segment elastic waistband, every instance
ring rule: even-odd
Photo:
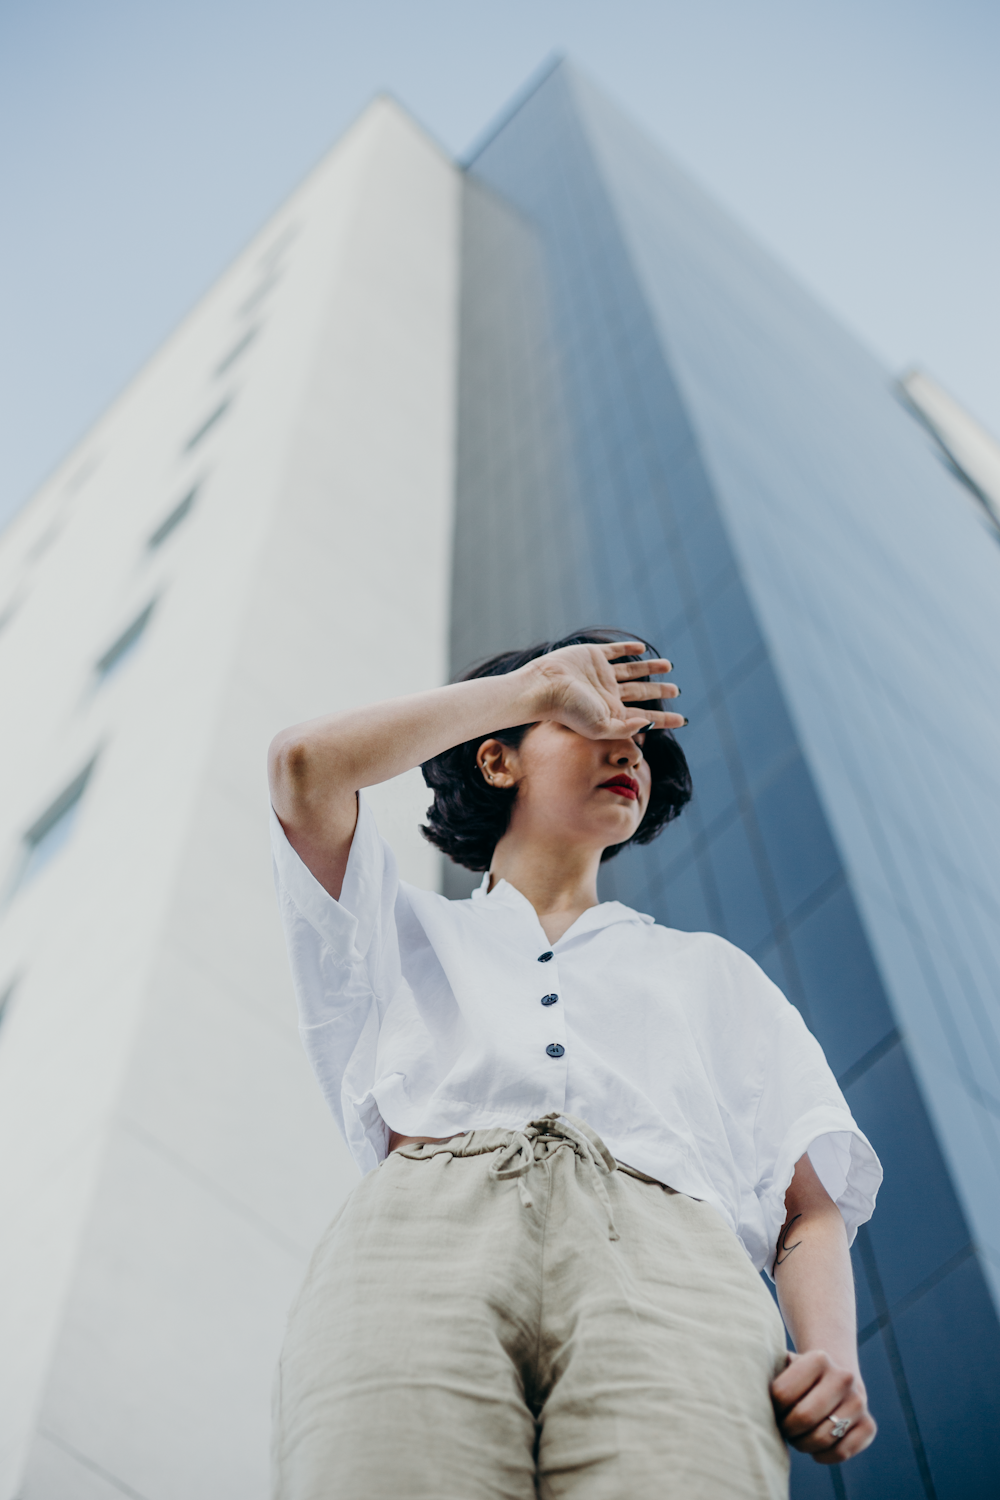
[[[615,1160],[598,1134],[582,1120],[569,1115],[552,1112],[529,1122],[521,1129],[475,1129],[463,1135],[437,1142],[417,1142],[397,1147],[392,1154],[413,1159],[422,1159],[441,1154],[467,1158],[497,1152],[490,1166],[490,1175],[500,1181],[517,1180],[522,1205],[529,1208],[534,1205],[527,1179],[533,1167],[558,1151],[571,1150],[586,1166],[595,1195],[606,1212],[610,1239],[619,1239],[603,1178],[618,1170],[643,1182],[655,1183],[669,1193],[674,1191],[637,1170]]]

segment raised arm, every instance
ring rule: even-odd
[[[661,711],[630,711],[623,705],[675,696],[674,686],[633,680],[651,673],[669,673],[671,664],[663,659],[611,665],[611,658],[642,654],[643,643],[615,643],[608,645],[575,645],[543,656],[510,674],[475,679],[407,697],[391,699],[297,725],[277,734],[269,750],[269,776],[272,804],[293,847],[325,889],[339,899],[357,817],[357,791],[390,779],[464,741],[517,725],[552,719],[594,739],[632,736],[648,724],[675,728],[684,722],[682,715]]]
[[[798,1353],[790,1356],[789,1365],[772,1383],[771,1391],[780,1428],[787,1441],[822,1464],[840,1463],[867,1448],[876,1434],[858,1364],[854,1286],[846,1233],[840,1211],[824,1189],[807,1154],[799,1160],[786,1197],[786,1220],[778,1240],[774,1274],[780,1308]]]

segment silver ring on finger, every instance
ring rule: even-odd
[[[831,1416],[829,1419],[832,1424],[833,1436],[836,1442],[843,1438],[853,1424],[853,1419],[847,1417],[839,1418]]]

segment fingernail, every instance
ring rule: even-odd
[[[688,717],[684,717],[681,727],[687,726],[689,723]]]

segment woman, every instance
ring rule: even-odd
[[[645,644],[605,630],[495,658],[454,685],[297,726],[275,738],[270,761],[276,875],[308,1053],[363,1176],[319,1246],[290,1320],[276,1387],[275,1494],[282,1500],[526,1500],[537,1495],[585,1500],[730,1500],[787,1495],[787,1441],[825,1465],[853,1457],[875,1437],[857,1361],[849,1238],[870,1213],[882,1171],[799,1015],[748,957],[715,935],[678,933],[597,894],[598,864],[628,844],[654,838],[691,796],[686,763],[671,731],[687,721],[666,705],[680,690],[650,679],[672,668]],[[457,902],[401,884],[360,792],[421,763],[435,797],[424,834],[461,864],[488,872],[472,901]],[[797,1354],[787,1355],[782,1321],[757,1271],[768,1268]]]

